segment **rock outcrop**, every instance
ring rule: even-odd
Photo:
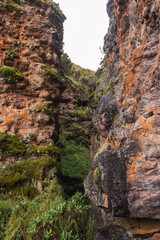
[[[94,124],[100,137],[100,147],[93,161],[92,169],[84,183],[86,194],[96,205],[106,210],[105,222],[107,219],[107,214],[117,217],[141,218],[160,219],[160,189],[159,184],[160,178],[159,174],[160,142],[160,88],[159,53],[158,49],[159,41],[159,24],[158,20],[159,2],[151,0],[110,0],[107,5],[107,9],[110,20],[110,24],[108,32],[104,39],[104,45],[105,57],[103,61],[102,71],[96,90],[95,101],[100,100],[95,111],[94,118]]]
[[[46,171],[50,169],[52,165],[55,167],[55,159],[59,151],[54,145],[58,138],[58,131],[59,127],[58,116],[60,97],[64,87],[63,79],[61,75],[60,64],[60,58],[62,53],[63,25],[65,18],[58,5],[49,0],[29,0],[25,1],[21,0],[1,0],[0,3],[0,164],[2,169],[0,173],[0,185],[1,189],[7,189],[20,187],[21,183],[25,183],[25,188],[31,185],[39,190],[42,190],[41,180],[44,179]],[[16,164],[9,164],[19,162]],[[27,161],[22,160],[27,159]]]

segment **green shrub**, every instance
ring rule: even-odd
[[[89,149],[82,145],[79,145],[69,144],[62,153],[61,155],[62,165],[62,175],[65,176],[81,179],[83,183],[83,181],[87,175],[90,169],[89,160]]]
[[[81,144],[79,145],[74,144],[76,143],[71,142],[63,141],[63,146],[64,148],[60,156],[62,164],[62,184],[64,191],[67,196],[71,196],[73,194],[78,190],[84,192],[83,183],[90,169],[90,153],[88,148]]]
[[[49,198],[44,198],[43,194],[37,198],[31,201],[27,199],[23,199],[23,200],[13,204],[12,210],[10,214],[10,218],[7,217],[6,225],[4,227],[3,232],[4,240],[21,240],[31,240],[48,239],[67,240],[71,239],[78,240],[88,240],[95,239],[95,230],[94,219],[89,213],[91,206],[87,203],[82,194],[76,193],[73,197],[66,201],[60,195],[53,199]]]
[[[12,205],[11,201],[7,201],[9,200],[5,201],[0,201],[0,239],[3,240],[5,235],[5,229],[10,217],[12,210]]]

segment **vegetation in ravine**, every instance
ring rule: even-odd
[[[76,90],[77,94],[83,94],[83,96],[87,97],[87,101],[91,100],[89,98],[89,96],[94,92],[96,85],[96,83],[95,72],[91,70],[87,69],[85,69],[71,62],[69,56],[65,53],[64,52],[61,58],[61,63],[62,69],[65,75],[66,81],[70,82],[75,92]]]
[[[86,201],[81,193],[77,193],[73,196],[66,195],[65,188],[65,184],[60,183],[56,173],[61,167],[56,158],[60,153],[59,148],[54,146],[43,147],[29,146],[22,141],[15,135],[12,136],[6,133],[0,133],[1,155],[10,157],[15,156],[22,156],[23,160],[14,164],[9,165],[0,170],[0,240],[38,240],[42,239],[73,240],[73,239],[86,240],[95,239],[96,232],[95,229],[94,219],[90,211],[91,206]],[[82,190],[82,181],[89,170],[86,159],[89,160],[89,150],[85,146],[67,145],[66,140],[60,137],[61,146],[64,151],[62,149],[62,173],[65,175],[70,175],[70,180],[73,180],[72,184],[77,186],[77,178],[81,186],[80,190]],[[42,183],[43,191],[39,192],[35,186],[38,183]],[[51,157],[42,157],[43,154],[50,156]],[[68,188],[66,181],[67,190],[71,187],[69,186]],[[75,187],[74,189],[71,193],[75,192]],[[42,156],[38,159],[36,158]]]
[[[90,169],[89,158],[90,160],[90,154],[89,150],[85,145],[81,144],[77,145],[76,141],[67,141],[64,135],[60,134],[59,144],[61,145],[62,149],[60,156],[62,164],[62,185],[64,189],[65,195],[69,196],[73,195],[76,191],[80,191],[83,192],[83,182],[87,176],[88,173]]]
[[[89,150],[90,142],[90,136],[92,129],[92,113],[89,96],[94,91],[95,85],[94,72],[87,69],[83,69],[71,63],[70,67],[65,66],[63,75],[68,81],[76,95],[73,103],[74,109],[73,117],[75,121],[68,122],[68,116],[64,116],[61,123],[59,138],[57,146],[35,146],[30,142],[25,142],[19,139],[18,135],[10,135],[7,133],[0,133],[0,148],[1,162],[6,164],[5,167],[0,169],[0,239],[5,240],[38,240],[42,239],[71,240],[94,240],[96,234],[94,220],[90,210],[91,207],[83,196],[83,182],[89,172],[90,166],[90,154]],[[14,84],[23,79],[23,75],[14,68],[8,67],[0,67],[0,76],[7,84],[11,83]],[[51,120],[53,114],[52,110],[43,106],[38,106],[33,110],[28,110],[34,112],[47,114]],[[48,69],[44,64],[43,69],[52,77],[56,77],[59,73],[57,69]],[[18,58],[17,54],[13,52],[9,52],[7,58]],[[16,163],[12,164],[5,163],[12,160],[12,159],[21,160]],[[66,64],[70,65],[70,60]]]
[[[66,108],[60,119],[60,124],[59,147],[61,148],[61,152],[60,156],[62,163],[62,183],[65,193],[70,196],[76,192],[77,190],[83,192],[84,190],[83,186],[83,182],[87,176],[90,169],[90,137],[93,130],[92,121],[92,116],[93,114],[91,106],[91,98],[93,97],[92,93],[96,86],[95,72],[88,69],[82,68],[72,63],[69,57],[66,53],[63,53],[61,60],[62,70],[64,74],[68,88],[72,94],[71,104],[73,109],[69,112]]]
[[[0,240],[38,240],[47,239],[51,240],[55,239],[60,240],[94,240],[96,234],[94,220],[90,212],[91,207],[86,201],[81,193],[77,193],[69,199],[65,200],[62,196],[62,191],[61,186],[52,180],[45,189],[42,194],[32,200],[22,197],[19,199],[11,200],[0,200]]]

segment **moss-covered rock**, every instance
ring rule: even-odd
[[[101,184],[101,176],[100,178],[101,174],[100,176],[100,171],[98,167],[94,170],[93,174],[93,178],[95,183],[99,190],[101,190],[102,189]]]
[[[44,70],[53,77],[56,78],[60,77],[59,76],[59,74],[57,68],[50,69],[45,65],[43,65],[42,68]]]
[[[33,197],[37,195],[38,191],[42,190],[43,184],[45,178],[50,176],[50,171],[55,175],[55,173],[58,174],[61,172],[61,164],[58,160],[60,152],[59,148],[55,146],[42,146],[40,147],[29,144],[28,145],[21,141],[17,135],[12,136],[7,133],[2,132],[0,135],[0,156],[3,164],[0,170],[0,187],[1,191],[0,196],[3,197],[9,196],[22,195]],[[5,159],[14,159],[15,162],[6,164]],[[17,162],[15,161],[20,160]]]
[[[1,189],[5,189],[6,192],[10,192],[14,195],[19,194],[23,194],[28,195],[29,192],[37,192],[37,188],[34,186],[33,182],[36,181],[41,182],[43,185],[43,180],[47,177],[49,170],[57,167],[57,163],[56,158],[39,158],[41,159],[31,160],[24,160],[20,162],[11,165],[5,168],[0,170],[0,187]]]
[[[82,92],[83,94],[84,90],[84,89],[81,83],[77,81],[72,77],[65,75],[66,81],[70,83],[74,91],[75,90],[78,94],[78,92]]]
[[[6,54],[5,58],[5,62],[7,60],[14,61],[14,59],[19,58],[18,52],[11,50],[9,50]]]
[[[52,110],[46,107],[42,106],[37,106],[35,109],[36,112],[43,112],[50,116],[52,116],[53,113]]]
[[[79,107],[81,108],[77,108],[75,111],[75,114],[78,118],[80,120],[91,121],[92,119],[92,109],[88,107]]]
[[[64,135],[67,140],[67,141],[76,142],[77,145],[81,144],[81,143],[87,147],[88,148],[89,148],[90,140],[90,130],[89,126],[85,127],[82,122],[71,122],[66,125],[62,126],[63,130],[62,135]]]
[[[28,153],[29,151],[29,154],[34,155],[40,155],[47,154],[49,156],[55,156],[60,154],[60,149],[58,147],[54,146],[45,146],[41,147],[33,146],[29,149]]]
[[[15,157],[16,160],[18,156],[19,157],[26,159],[28,159],[38,157],[38,158],[46,156],[51,157],[57,157],[60,153],[60,149],[57,147],[53,145],[54,146],[36,146],[29,144],[24,143],[17,135],[10,135],[7,133],[2,132],[1,134],[0,132],[0,154],[2,161],[6,159],[8,157]]]
[[[11,67],[6,67],[6,66],[4,67],[0,66],[0,77],[3,81],[4,80],[5,83],[10,84],[16,84],[18,82],[23,80],[24,78],[22,74],[15,68]]]
[[[18,136],[16,135],[12,136],[7,133],[1,132],[0,135],[0,153],[3,159],[3,157],[19,156],[23,156],[25,153],[27,149],[26,145],[21,141],[20,140]]]
[[[18,0],[7,0],[7,1],[0,3],[0,6],[3,7],[8,8],[6,9],[10,12],[15,12],[15,16],[18,17],[23,13],[24,13],[24,9],[23,9],[21,5],[20,7],[20,1]]]

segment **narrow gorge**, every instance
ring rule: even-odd
[[[71,62],[69,57],[63,50],[63,25],[66,17],[57,4],[49,0],[0,0],[0,239],[9,240],[16,239],[29,240],[33,239],[76,240],[139,240],[144,239],[153,240],[160,239],[160,169],[159,165],[160,153],[160,113],[159,24],[159,0],[107,0],[107,11],[110,21],[108,32],[105,36],[103,49],[105,56],[96,72],[81,67]]]

